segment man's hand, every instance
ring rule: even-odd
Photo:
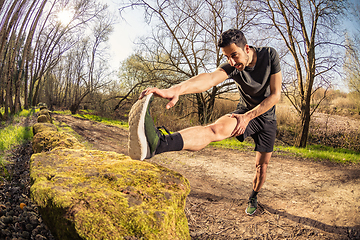
[[[143,97],[152,93],[156,96],[159,97],[170,100],[168,101],[170,102],[166,105],[166,109],[169,109],[175,105],[179,98],[179,96],[173,88],[165,89],[152,88],[148,88],[142,92],[139,97],[139,99],[142,99]]]
[[[248,124],[251,119],[244,114],[236,114],[232,113],[230,117],[232,118],[236,118],[237,120],[237,124],[232,133],[231,136],[238,136],[244,133],[246,128]]]

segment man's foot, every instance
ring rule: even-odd
[[[252,215],[256,212],[257,206],[257,198],[250,198],[248,202],[248,206],[246,210],[245,209],[246,214],[251,215]]]
[[[131,109],[129,115],[129,143],[128,148],[129,156],[133,159],[139,160],[143,160],[146,158],[150,158],[154,156],[157,145],[158,147],[160,137],[162,137],[162,134],[154,125],[153,119],[151,118],[149,106],[153,98],[153,94],[150,94],[139,100],[135,103]]]

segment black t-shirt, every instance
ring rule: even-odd
[[[268,47],[252,47],[256,52],[257,56],[257,60],[255,66],[251,68],[247,67],[242,71],[240,71],[228,63],[221,64],[219,67],[223,69],[228,75],[229,79],[233,79],[236,83],[240,94],[240,100],[238,105],[238,109],[240,109],[244,113],[252,109],[258,105],[266,98],[270,95],[270,76],[281,71],[279,58],[278,54],[274,48]],[[275,106],[274,106],[262,115],[267,119],[272,120],[276,119],[275,112]]]

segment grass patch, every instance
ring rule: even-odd
[[[328,160],[333,162],[346,163],[360,163],[360,153],[355,151],[344,149],[338,148],[334,148],[321,145],[310,145],[305,148],[290,147],[276,146],[275,151],[285,152],[293,154],[300,157],[307,158],[322,160]]]
[[[71,111],[70,110],[66,110],[64,111],[52,111],[52,113],[66,115],[71,115]]]
[[[115,126],[128,127],[128,123],[123,121],[117,120],[112,119],[98,116],[97,115],[85,114],[76,114],[72,116],[83,118],[97,122],[100,122],[104,124],[111,125]]]
[[[242,142],[239,141],[235,138],[229,138],[221,141],[215,142],[210,143],[211,146],[219,147],[223,148],[234,149],[242,151],[247,151],[250,149],[254,149],[254,144],[246,141]]]
[[[20,119],[29,117],[35,113],[34,109],[30,110],[24,110],[10,117],[8,121],[1,122],[0,135],[0,165],[4,165],[4,159],[6,151],[7,151],[18,145],[24,144],[32,139],[33,135],[31,127],[22,126],[18,124],[23,120]]]
[[[53,123],[57,128],[59,132],[62,132],[67,133],[73,136],[82,144],[89,150],[92,149],[92,144],[90,143],[83,137],[74,131],[71,127],[64,123],[61,123],[57,121],[54,121]]]
[[[345,149],[335,148],[325,146],[321,145],[310,145],[304,148],[277,146],[274,147],[274,152],[282,154],[289,154],[304,158],[314,159],[319,160],[328,160],[333,162],[344,163],[360,163],[360,153],[355,151]],[[234,138],[230,138],[218,142],[214,142],[209,145],[213,146],[234,149],[243,151],[247,151],[254,148],[254,144],[247,142],[241,142]]]
[[[0,129],[0,151],[3,152],[7,150],[10,150],[13,146],[18,145],[30,140],[33,136],[32,132],[31,127],[26,127],[10,125],[2,129]]]
[[[116,120],[99,116],[97,115],[85,113],[84,114],[80,113],[78,114],[72,115],[72,116],[90,120],[92,121],[99,122],[103,123],[103,124],[115,126],[129,128],[128,123],[120,120]],[[59,114],[69,115],[72,113],[69,111],[54,111],[54,113]],[[92,111],[88,111],[89,113]]]

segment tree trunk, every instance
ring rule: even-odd
[[[12,80],[10,77],[7,81],[6,91],[5,106],[5,116],[8,117],[9,115],[9,108],[12,114],[14,111],[13,107],[12,94]]]
[[[304,103],[303,102],[301,109],[301,128],[298,136],[296,140],[295,145],[298,147],[305,148],[307,144],[308,135],[309,131],[310,121],[310,104]]]
[[[23,49],[23,54],[19,66],[18,77],[17,75],[16,85],[19,89],[16,89],[15,108],[15,112],[20,111],[21,107],[20,99],[20,87],[22,78],[23,78],[24,68],[25,63],[27,60],[28,52],[31,50],[27,50],[30,48],[32,36],[34,32],[33,28],[35,28],[36,27],[32,26],[29,34],[26,41],[25,45]],[[19,44],[21,36],[25,36],[26,26],[28,25],[29,21],[28,19],[32,12],[35,5],[36,1],[33,1],[33,2],[29,8],[24,18],[22,25],[18,34],[17,44],[18,42]],[[24,101],[26,106],[28,106],[27,103],[27,90],[25,90]],[[25,86],[25,89],[27,89],[27,86]]]
[[[205,104],[203,100],[203,93],[198,93],[194,95],[196,95],[197,105],[198,120],[200,124],[206,124],[206,109]]]
[[[33,67],[34,58],[34,54],[32,54],[31,50],[35,51],[36,47],[37,49],[37,43],[34,49],[31,48],[31,44],[33,40],[34,34],[39,21],[45,6],[47,0],[43,0],[40,7],[36,13],[36,17],[33,21],[31,28],[27,37],[24,49],[24,58],[21,64],[21,68],[23,68],[25,62],[23,61],[27,61],[27,64],[31,63],[30,69],[34,68]],[[35,84],[36,80],[36,76],[32,76],[32,73],[31,76],[31,81],[30,85],[29,96],[24,95],[25,101],[28,101],[28,105],[32,106],[35,101],[36,97],[31,94],[35,93],[33,88]],[[54,3],[51,8],[52,9],[55,3]],[[35,92],[36,94],[38,90],[38,88]]]
[[[203,125],[207,124],[213,120],[213,111],[215,102],[215,98],[217,94],[218,89],[216,86],[212,88],[212,92],[210,93],[208,99],[206,96],[207,93],[200,93],[196,94],[197,105],[198,119],[199,123]]]
[[[11,30],[14,23],[14,19],[15,15],[11,20],[10,19],[13,14],[15,8],[18,3],[18,1],[16,0],[14,0],[12,5],[9,10],[4,21],[2,21],[2,26],[0,30],[0,56],[1,56],[5,46],[5,44],[7,41]],[[10,22],[9,24],[9,20]]]
[[[28,92],[28,62],[26,62],[25,70],[24,81],[24,109],[29,109]]]
[[[2,7],[3,7],[5,0],[0,0],[0,14],[3,10]]]

